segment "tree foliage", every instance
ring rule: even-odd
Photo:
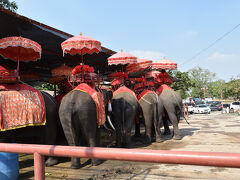
[[[224,97],[224,96],[226,89],[226,84],[224,80],[218,80],[213,82],[212,81],[209,85],[208,90],[208,97],[214,97],[219,99],[223,99]]]
[[[224,96],[227,97],[231,97],[236,100],[240,100],[240,75],[238,75],[237,79],[232,78],[230,82],[226,83],[225,88],[225,92]]]
[[[39,90],[45,90],[54,91],[54,85],[51,84],[46,82],[42,82],[36,81],[38,82],[34,82],[32,85],[33,87]]]
[[[193,87],[194,87],[194,83],[189,77],[188,72],[173,71],[169,71],[169,74],[172,78],[173,76],[173,82],[171,86],[174,90],[178,91],[183,99],[184,99],[189,96],[188,92],[192,86]]]
[[[209,71],[209,70],[201,68],[202,67],[195,67],[197,68],[190,69],[189,72],[190,79],[194,82],[195,86],[196,87],[192,88],[191,95],[192,97],[197,98],[195,97],[205,98],[208,94],[209,87],[214,78],[215,78],[216,74]]]
[[[3,9],[7,9],[13,12],[17,12],[15,11],[19,8],[18,7],[15,1],[10,2],[9,0],[0,0],[0,7],[5,8]]]

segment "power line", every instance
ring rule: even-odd
[[[227,32],[217,39],[212,43],[208,46],[197,53],[193,56],[187,60],[180,64],[180,66],[189,62],[193,60],[198,56],[213,46],[218,42],[228,35],[240,26],[240,24],[237,24],[236,26],[231,29],[231,30]]]

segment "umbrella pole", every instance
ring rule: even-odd
[[[17,75],[19,72],[19,59],[18,57],[17,69]]]
[[[18,48],[18,58],[17,71],[17,77],[19,73],[19,58],[20,52],[20,48]]]
[[[82,65],[82,77],[84,83],[84,75],[83,62],[83,55],[81,51],[81,55]]]

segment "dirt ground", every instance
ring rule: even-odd
[[[127,179],[127,180],[134,179],[144,179],[183,180],[189,179],[200,180],[213,180],[240,180],[240,168],[228,168],[201,166],[183,165],[165,164],[147,163],[120,161],[105,161],[101,164],[97,166],[91,166],[88,159],[81,159],[82,167],[76,170],[70,169],[70,158],[62,158],[60,163],[53,167],[46,167],[45,174],[46,179],[64,179],[75,180],[80,179],[84,180]],[[182,140],[175,140],[171,139],[171,136],[164,136],[165,141],[162,143],[154,143],[146,147],[142,142],[143,139],[133,139],[134,143],[133,148],[153,149],[164,150],[189,151],[216,152],[233,152],[240,153],[240,116],[236,114],[223,114],[220,112],[213,112],[210,114],[205,115],[199,114],[190,115],[188,118],[190,125],[187,124],[185,120],[182,120],[179,125],[182,135]],[[33,156],[29,155],[21,154],[19,159],[20,171],[20,179],[34,179],[33,162]],[[104,143],[110,143],[105,139]],[[113,144],[108,145],[112,146]]]

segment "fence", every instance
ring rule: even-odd
[[[166,164],[176,164],[197,165],[208,166],[225,167],[240,168],[240,153],[228,153],[206,152],[175,151],[159,150],[128,149],[118,148],[110,148],[88,147],[61,146],[48,145],[17,144],[0,143],[0,152],[23,153],[30,154],[34,154],[34,175],[36,180],[45,180],[45,174],[44,155],[53,156],[71,157],[72,156],[77,157],[110,160],[135,161],[140,162],[168,163]]]

